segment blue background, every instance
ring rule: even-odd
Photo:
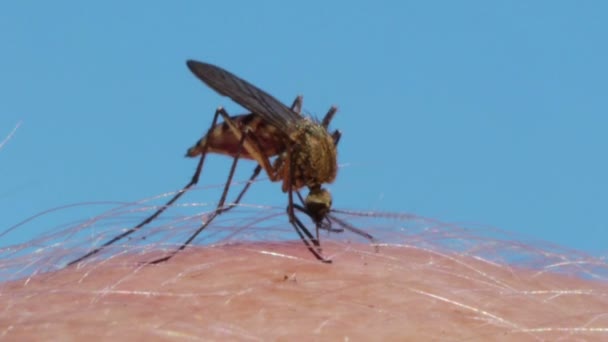
[[[178,189],[188,181],[197,162],[182,155],[209,128],[214,108],[223,104],[234,115],[244,110],[205,87],[186,69],[185,60],[191,58],[218,64],[252,82],[289,104],[297,94],[304,94],[304,107],[310,114],[321,117],[333,103],[341,108],[332,126],[344,132],[338,155],[343,166],[332,189],[336,208],[406,212],[453,222],[486,224],[512,232],[521,237],[551,242],[597,254],[606,254],[608,185],[607,134],[608,27],[606,2],[542,1],[490,2],[486,1],[346,2],[225,1],[137,2],[20,1],[0,3],[0,138],[4,138],[21,121],[21,126],[0,152],[0,231],[44,210],[65,204],[94,201],[133,201]],[[256,184],[244,202],[284,205],[286,198],[278,184]],[[230,160],[224,157],[210,158],[200,185],[224,183]],[[56,224],[42,220],[35,228],[11,235],[10,239],[25,239]],[[55,218],[58,223],[99,213],[97,208],[87,208]],[[184,200],[215,202],[218,196],[199,191]],[[236,179],[246,179],[254,164],[242,165]]]

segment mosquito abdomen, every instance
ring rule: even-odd
[[[272,157],[285,150],[285,144],[282,136],[275,127],[265,122],[259,115],[253,114],[246,114],[233,117],[233,121],[241,131],[248,129],[255,135],[256,141],[264,154],[268,157]],[[234,157],[238,152],[240,140],[231,130],[227,123],[222,122],[211,128],[207,135],[198,140],[196,144],[188,149],[186,155],[188,157],[195,157],[203,153],[206,144],[207,146],[207,152],[221,154]],[[245,148],[241,148],[240,157],[248,159],[254,159]]]

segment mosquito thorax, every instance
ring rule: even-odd
[[[297,130],[292,137],[293,141],[296,142],[293,152],[293,157],[295,160],[295,170],[294,175],[296,187],[307,186],[312,189],[324,183],[330,183],[334,181],[337,173],[337,151],[332,137],[323,126],[309,119],[301,121]]]
[[[305,200],[305,205],[307,212],[312,219],[317,223],[321,222],[326,216],[330,211],[332,203],[332,197],[329,191],[324,188],[318,187],[314,187],[316,188],[311,188]]]

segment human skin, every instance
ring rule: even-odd
[[[138,254],[127,253],[104,260],[85,261],[75,266],[0,284],[0,336],[8,340],[119,340],[142,341],[169,340],[347,340],[417,341],[564,340],[597,341],[608,338],[608,284],[566,275],[505,265],[453,252],[424,249],[416,246],[381,244],[376,252],[372,245],[341,242],[324,240],[324,255],[333,259],[332,265],[316,261],[299,242],[256,243],[252,242],[218,246],[189,247],[167,262],[156,265],[144,264],[166,252],[158,249]]]

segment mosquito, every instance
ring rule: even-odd
[[[120,234],[81,257],[70,262],[68,266],[75,264],[99,252],[104,248],[128,236],[154,220],[199,181],[207,153],[214,153],[232,156],[233,160],[223,192],[215,210],[207,220],[178,248],[166,256],[149,262],[155,264],[167,261],[190,244],[217,216],[237,206],[258,175],[264,170],[272,182],[282,182],[282,191],[288,194],[288,204],[286,209],[289,221],[309,251],[319,260],[326,263],[332,262],[323,256],[319,238],[319,229],[341,232],[346,229],[374,242],[373,236],[353,226],[331,214],[332,196],[322,184],[334,182],[337,172],[337,145],[341,137],[341,131],[329,132],[328,127],[338,109],[333,105],[321,121],[301,115],[303,97],[297,96],[291,107],[287,107],[269,94],[231,73],[215,65],[191,60],[186,63],[192,73],[216,92],[231,99],[248,110],[249,114],[230,116],[222,106],[217,108],[211,125],[206,134],[187,150],[186,157],[201,157],[190,181],[164,205],[136,226]],[[246,184],[233,202],[225,206],[228,193],[237,164],[240,158],[253,160],[258,164]],[[312,234],[297,216],[296,210],[309,216],[316,225],[316,235]],[[298,190],[306,187],[310,190],[304,199]],[[294,203],[294,191],[302,204]],[[337,223],[343,228],[333,228],[332,221]],[[224,122],[217,123],[220,116]]]

